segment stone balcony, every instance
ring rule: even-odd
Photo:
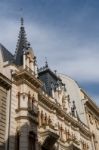
[[[36,77],[34,72],[28,67],[27,66],[24,70],[21,66],[19,69],[19,71],[14,71],[12,74],[13,78],[13,82],[18,85],[24,82],[25,83],[30,85],[28,86],[35,86],[37,88],[42,87],[42,82]]]

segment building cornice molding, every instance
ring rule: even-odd
[[[26,84],[27,85],[36,92],[38,92],[39,88],[35,87],[32,83],[28,82],[28,80],[24,79],[20,79],[19,81],[15,81],[14,79],[13,84],[18,85],[18,86],[22,84]]]
[[[38,105],[41,106],[50,113],[53,113],[53,110],[52,110],[45,104],[41,101],[38,101]]]
[[[91,108],[86,105],[85,108],[86,113],[89,114],[90,113],[93,117],[94,115],[95,119],[99,120],[99,115],[93,112]]]
[[[89,106],[94,112],[98,114],[99,117],[99,108],[95,103],[87,94],[84,90],[81,89],[81,92],[85,95],[87,99],[85,103],[85,106],[86,104],[88,108]]]
[[[69,122],[74,126],[78,128],[79,128],[79,130],[87,136],[91,137],[91,132],[90,132],[88,127],[86,126],[85,128],[85,125],[77,121],[78,120],[73,119],[73,117],[69,116],[71,115],[66,114],[66,112],[60,108],[60,107],[55,104],[57,103],[52,102],[49,96],[47,96],[43,95],[45,94],[39,93],[39,100],[41,100],[41,101],[52,109],[56,110],[56,113],[62,117],[64,117],[66,121],[67,119],[68,121]]]
[[[25,116],[21,115],[16,117],[15,118],[16,121],[24,119],[34,122],[37,124],[38,124],[38,119],[32,116],[33,117],[29,116]]]
[[[39,88],[42,87],[42,83],[39,79],[35,77],[36,76],[32,74],[25,69],[21,69],[23,70],[17,71],[14,73],[13,72],[13,77],[16,82],[20,81],[20,80],[24,79],[31,83],[33,85],[37,87],[35,88]]]
[[[88,100],[85,105],[86,105],[86,107],[89,111],[93,112],[91,113],[97,116],[99,116],[99,108],[94,107],[94,105],[91,105],[93,104],[89,101],[91,100]]]

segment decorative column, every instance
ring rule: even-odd
[[[34,73],[37,78],[38,75],[37,68],[36,57],[34,55]]]
[[[20,109],[20,93],[19,91],[17,97],[18,95],[18,109]]]
[[[25,69],[26,65],[26,57],[25,52],[24,50],[23,59],[23,69]]]
[[[33,61],[34,60],[30,59],[30,68],[34,73],[34,66]]]
[[[29,67],[29,57],[27,53],[26,58],[26,65],[28,69]]]

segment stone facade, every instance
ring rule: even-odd
[[[23,19],[21,19],[21,24],[18,42],[17,43],[16,51],[14,57],[4,46],[0,45],[0,150],[98,150],[99,145],[98,141],[99,135],[99,109],[86,93],[79,87],[75,81],[65,75],[59,74],[58,75],[49,68],[47,61],[43,68],[37,69],[37,65],[36,58],[32,49],[27,41],[26,36],[25,29],[23,25]]]
[[[99,108],[97,106],[86,93],[82,90],[81,90],[83,94],[83,99],[85,102],[85,110],[86,114],[87,124],[92,134],[91,138],[93,150],[98,150],[99,148]]]
[[[6,136],[4,135],[8,134],[5,132],[7,132],[6,128],[8,127],[6,125],[7,121],[6,123],[7,119],[7,112],[8,114],[7,110],[7,106],[8,102],[7,102],[9,98],[7,97],[9,94],[11,86],[11,84],[10,80],[0,73],[0,150],[4,150],[4,149],[6,146],[5,142]]]

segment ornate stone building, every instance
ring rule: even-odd
[[[14,56],[0,43],[0,150],[98,150],[99,146],[99,109],[96,105],[86,93],[79,87],[75,81],[68,77],[64,75],[55,73],[51,70],[46,62],[45,66],[39,69],[38,69],[35,55],[33,50],[27,40],[25,30],[23,23],[23,19],[21,19],[21,25],[16,50]]]

